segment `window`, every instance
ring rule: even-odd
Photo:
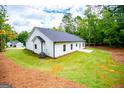
[[[71,44],[71,51],[73,48],[73,44]]]
[[[35,44],[35,49],[37,49],[37,44]]]
[[[63,45],[63,51],[66,51],[66,45]]]
[[[77,48],[77,44],[76,42],[76,46]]]

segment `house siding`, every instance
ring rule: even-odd
[[[20,48],[24,47],[23,43],[19,42],[17,44],[13,44],[9,42],[7,42],[7,47],[13,47]]]
[[[41,52],[41,41],[37,38],[34,42],[33,47],[34,45],[33,50],[34,52],[38,54]],[[37,48],[35,50],[35,45],[37,45]]]
[[[70,53],[75,51],[79,49],[85,48],[85,42],[66,42],[64,43],[55,43],[55,57],[57,57]],[[63,51],[63,45],[66,45],[66,51]],[[73,47],[71,51],[71,43]],[[77,47],[76,45],[77,43]]]
[[[33,29],[33,32],[32,30],[31,34],[27,40],[26,45],[26,49],[30,50],[38,54],[41,53],[42,49],[41,48],[42,45],[40,44],[43,44],[43,52],[48,56],[53,57],[51,58],[56,58],[63,55],[70,53],[82,48],[85,48],[85,41],[81,41],[69,42],[54,42],[48,37],[40,31],[37,29]],[[41,43],[41,42],[37,37],[34,41],[34,38],[37,36],[39,36],[46,42]],[[66,45],[66,49],[64,52],[63,49],[63,45]],[[37,45],[37,49],[35,49],[35,45],[34,47],[35,43]],[[73,45],[73,49],[71,49],[71,44]],[[77,47],[76,45],[77,43]]]
[[[38,54],[41,52],[41,46],[41,42],[40,41],[36,39],[34,42],[32,41],[34,37],[39,36],[45,40],[45,43],[43,43],[43,52],[47,55],[51,57],[53,57],[53,42],[46,36],[40,32],[39,32],[36,28],[34,32],[33,30],[33,32],[29,38],[28,39],[26,43],[26,48],[29,50],[33,51]],[[37,48],[40,48],[40,49],[34,49],[34,44],[36,43],[37,44]]]

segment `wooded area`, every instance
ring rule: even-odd
[[[87,7],[86,5],[86,9],[82,14],[83,17],[79,16],[73,17],[74,16],[70,13],[67,13],[63,16],[62,21],[59,27],[53,27],[54,30],[67,32],[73,34],[77,35],[86,40],[86,43],[89,45],[100,45],[119,46],[124,46],[124,6],[122,5],[118,5],[108,6],[100,5],[92,6],[88,5]],[[21,42],[25,45],[25,43],[29,33],[26,31],[22,31],[19,35],[10,24],[6,23],[7,20],[9,20],[7,14],[6,8],[7,6],[0,5],[0,51],[4,51],[5,49],[6,42],[13,40],[17,40]]]
[[[62,20],[62,22],[58,28],[52,28],[55,30],[62,31],[70,33],[75,34],[86,40],[87,44],[90,45],[101,45],[118,46],[123,46],[124,44],[124,6],[122,5],[105,6],[101,5],[91,6],[88,5],[86,9],[82,15],[84,15],[84,17],[78,16],[74,18],[73,17],[71,13],[69,13],[65,14]]]

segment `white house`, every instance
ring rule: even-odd
[[[31,32],[31,33],[26,42],[26,49],[30,50],[38,54],[41,54],[39,53],[44,52],[46,55],[51,57],[54,58],[67,54],[82,48],[85,48],[85,40],[82,39],[77,36],[67,33],[63,32],[56,31],[46,28],[34,27],[32,31]]]
[[[20,48],[24,46],[23,43],[22,43],[18,41],[9,41],[11,42],[7,42],[7,47],[15,47]]]

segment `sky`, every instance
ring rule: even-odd
[[[9,19],[7,23],[8,23],[13,26],[13,27],[16,31],[17,33],[21,33],[20,32],[25,30],[30,32],[34,26],[47,28],[58,27],[60,25],[62,18],[63,17],[65,13],[71,13],[73,16],[74,17],[78,16],[76,15],[83,16],[83,13],[86,7],[83,5],[64,5],[58,4],[60,5],[36,5],[38,6],[34,5],[7,5],[7,11],[8,19]]]

